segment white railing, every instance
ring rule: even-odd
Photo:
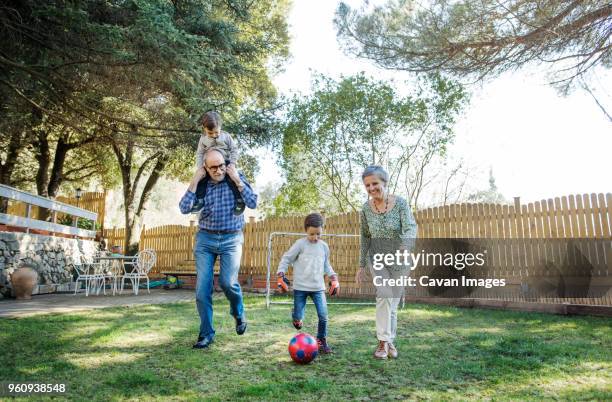
[[[89,211],[64,203],[36,195],[1,184],[0,185],[0,198],[26,203],[26,216],[24,217],[0,213],[0,224],[24,228],[28,231],[31,229],[48,231],[49,232],[88,238],[94,238],[96,235],[96,231],[83,229],[77,227],[79,217],[96,223],[97,213]],[[36,206],[50,210],[51,222],[41,220],[32,218],[30,213],[32,206]],[[69,215],[73,217],[73,226],[70,226],[57,223],[57,213]]]

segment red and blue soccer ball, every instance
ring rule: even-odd
[[[318,344],[314,337],[306,333],[299,333],[290,340],[288,348],[289,353],[293,361],[299,364],[306,364],[315,359],[318,354]]]

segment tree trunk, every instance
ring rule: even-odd
[[[47,192],[48,196],[52,197],[56,197],[59,190],[59,188],[63,181],[63,171],[68,151],[72,148],[71,144],[67,144],[64,139],[60,137],[57,144],[54,157],[53,164],[47,187]]]
[[[7,152],[6,159],[5,163],[0,163],[0,184],[11,185],[13,184],[11,177],[16,165],[17,159],[20,153],[25,147],[22,131],[16,129],[11,135],[9,143],[6,152]]]
[[[128,247],[130,249],[136,249],[140,239],[140,234],[143,223],[144,213],[146,209],[146,204],[165,167],[169,159],[167,155],[160,155],[157,160],[155,165],[145,184],[138,203],[138,207],[133,216],[131,221],[130,236],[126,236]]]
[[[125,248],[124,252],[127,254],[132,255],[137,251],[137,246],[138,240],[136,240],[136,232],[134,226],[135,221],[134,210],[133,204],[129,204],[124,206],[125,224],[125,235],[124,240]],[[125,191],[124,193],[124,200],[125,198]]]
[[[119,163],[122,177],[122,185],[124,204],[125,234],[124,238],[125,250],[126,254],[134,254],[137,250],[137,246],[139,239],[138,227],[135,227],[140,219],[137,219],[134,202],[136,191],[142,174],[151,158],[148,158],[139,168],[133,182],[131,176],[134,147],[134,141],[128,139],[126,145],[125,152],[122,151],[114,136],[112,147]]]
[[[128,253],[129,246],[133,236],[132,232],[133,228],[133,212],[134,208],[133,203],[133,189],[131,179],[131,166],[133,146],[133,142],[128,140],[126,148],[125,156],[116,141],[113,141],[112,146],[114,152],[117,158],[119,164],[122,177],[122,187],[124,206],[125,232],[124,242],[125,248],[124,252]]]
[[[37,149],[36,152],[36,158],[38,162],[38,168],[36,176],[36,186],[38,195],[44,196],[48,196],[47,187],[48,183],[50,160],[50,149],[46,130],[41,129],[36,132],[36,138],[35,145]]]
[[[134,204],[129,209],[129,223],[130,221],[129,234],[126,230],[126,242],[128,249],[134,252],[138,251],[138,244],[140,239],[140,235],[143,224],[144,213],[146,209],[146,204],[167,163],[169,158],[165,155],[159,154],[159,155],[151,173],[148,178],[140,195],[138,203],[138,207],[134,209]],[[135,200],[135,194],[133,194],[131,199]],[[128,215],[126,215],[126,219],[128,219]]]
[[[36,186],[38,195],[45,197],[48,197],[48,193],[47,189],[49,173],[50,159],[50,149],[47,135],[47,131],[43,129],[39,129],[36,133],[36,139],[34,144],[37,149],[36,152],[36,158],[38,162],[38,168],[36,176]],[[38,210],[38,216],[33,216],[33,218],[41,220],[46,220],[50,219],[51,213],[47,208],[39,207]]]
[[[118,142],[117,132],[112,135],[112,148],[118,160],[122,177],[122,181],[124,204],[125,232],[124,240],[126,247],[126,252],[132,254],[138,251],[138,245],[140,238],[140,231],[142,224],[146,204],[154,188],[162,174],[169,160],[169,156],[162,151],[155,152],[146,158],[138,168],[133,180],[132,181],[131,174],[133,167],[133,156],[136,146],[133,140],[129,136],[125,143],[125,152],[120,148],[120,144],[124,142]],[[136,191],[138,190],[140,181],[143,177],[149,171],[148,167],[152,162],[154,164],[140,194],[137,205],[136,204]]]
[[[0,183],[6,185],[13,186],[12,178],[12,174],[15,168],[18,156],[21,150],[24,148],[23,143],[22,132],[19,130],[15,130],[11,135],[7,150],[6,160],[4,163],[0,163]],[[8,210],[8,199],[2,198],[0,201],[0,213],[6,213]]]

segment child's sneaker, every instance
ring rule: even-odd
[[[297,330],[301,330],[303,325],[303,324],[302,320],[293,320],[293,325]]]
[[[332,349],[329,346],[326,341],[326,338],[317,338],[318,348],[319,352],[324,354],[328,354],[333,353]]]

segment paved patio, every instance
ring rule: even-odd
[[[122,306],[133,306],[151,304],[161,304],[181,302],[195,302],[195,290],[171,289],[173,290],[152,289],[150,294],[145,290],[136,295],[126,292],[122,295],[110,295],[86,296],[82,293],[74,294],[70,293],[62,294],[34,295],[31,300],[0,299],[0,318],[16,318],[42,314],[74,312],[100,308]]]

